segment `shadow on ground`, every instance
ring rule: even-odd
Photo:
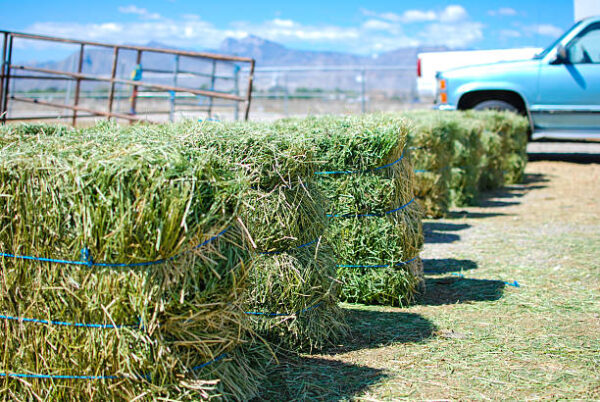
[[[457,276],[452,277],[436,278],[425,278],[425,292],[418,298],[417,303],[423,305],[440,305],[499,300],[503,295],[504,289],[506,285],[503,281],[496,280],[476,279],[465,278]]]
[[[347,400],[374,384],[379,382],[387,377],[383,370],[350,364],[339,361],[315,357],[290,356],[279,357],[279,364],[272,370],[264,384],[260,397],[254,399],[254,401],[282,401],[331,400]]]
[[[341,362],[337,360],[315,356],[295,356],[291,354],[279,357],[279,365],[274,366],[270,373],[260,396],[254,401],[271,400],[349,400],[372,385],[385,379],[387,375],[383,370]],[[395,343],[419,342],[433,336],[437,329],[430,321],[417,314],[398,311],[382,311],[360,306],[344,307],[352,334],[337,345],[324,349],[322,353],[329,356],[358,350],[375,348]]]
[[[581,152],[575,153],[528,153],[528,159],[530,162],[537,161],[544,161],[567,162],[573,163],[584,164],[600,163],[600,154],[596,153],[585,153]]]
[[[523,179],[521,184],[508,185],[498,189],[481,192],[473,206],[484,208],[499,208],[517,205],[521,202],[519,199],[526,195],[529,191],[546,188],[546,183],[550,181],[544,174],[528,174],[524,175]],[[473,213],[474,216],[469,216],[470,212],[466,211],[458,211],[451,217],[464,217],[471,218],[506,215],[502,213]]]
[[[471,260],[448,258],[442,258],[440,259],[422,259],[424,267],[424,273],[432,275],[440,275],[454,272],[458,272],[477,269],[478,266],[477,263]]]
[[[509,214],[494,212],[496,213],[489,213],[475,212],[464,210],[458,210],[454,211],[450,211],[448,214],[448,219],[462,219],[460,218],[474,219],[494,217],[501,216],[507,216],[511,214]]]
[[[340,345],[328,349],[324,352],[328,354],[337,354],[351,351],[384,346],[394,343],[401,343],[420,342],[432,336],[436,329],[432,323],[418,314],[396,311],[389,312],[374,310],[346,308],[347,319],[351,329],[351,336]]]
[[[472,225],[464,224],[460,224],[441,222],[435,222],[427,221],[423,223],[423,229],[426,243],[433,243],[437,244],[444,243],[452,243],[460,240],[460,236],[455,233],[447,233],[450,232],[456,232],[461,230],[468,229]]]

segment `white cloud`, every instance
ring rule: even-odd
[[[241,33],[234,30],[221,30],[216,28],[210,23],[198,20],[188,20],[174,21],[164,19],[156,21],[140,21],[124,23],[107,23],[95,24],[42,22],[33,24],[26,29],[27,32],[85,40],[113,43],[129,43],[144,44],[150,41],[157,41],[171,45],[185,47],[215,47],[227,36],[236,37],[245,36],[245,32]]]
[[[468,17],[467,11],[461,5],[449,5],[439,12],[432,10],[424,10],[412,9],[404,11],[402,14],[398,14],[391,12],[378,13],[370,10],[364,9],[360,10],[363,15],[393,22],[409,23],[430,22],[434,21],[451,22],[455,22],[463,20]]]
[[[287,19],[282,19],[276,18],[272,20],[272,23],[277,26],[288,28],[290,28],[294,26],[295,24],[293,20]]]
[[[125,14],[134,14],[139,16],[145,19],[156,20],[160,19],[161,15],[157,13],[152,13],[148,12],[148,10],[144,8],[140,8],[134,5],[127,6],[123,6],[117,8],[119,12]]]
[[[305,25],[292,20],[277,19],[265,21],[259,24],[244,22],[231,23],[235,30],[244,31],[263,38],[275,41],[284,42],[296,41],[321,42],[337,43],[345,41],[358,39],[360,35],[360,29],[357,27],[343,27],[332,25],[325,25],[321,26],[311,25]]]
[[[457,5],[448,5],[439,15],[439,20],[442,22],[450,22],[448,23],[459,22],[468,19],[468,14],[464,7]]]
[[[380,20],[374,19],[369,19],[362,24],[362,27],[367,30],[381,30],[385,31],[390,30],[394,28],[394,25],[388,22]]]
[[[501,8],[493,10],[488,10],[488,15],[493,16],[515,16],[518,14],[516,10],[512,8],[508,7],[501,7]]]
[[[419,22],[432,21],[436,20],[438,17],[435,12],[430,10],[426,11],[416,10],[408,10],[403,13],[401,17],[401,21],[407,23]]]
[[[508,29],[503,29],[501,30],[500,31],[500,36],[504,38],[517,38],[522,37],[522,33],[520,31]]]
[[[540,24],[536,25],[532,25],[525,28],[529,33],[534,34],[553,37],[559,37],[563,33],[563,29],[550,24]]]
[[[424,43],[433,44],[443,44],[452,47],[462,48],[480,40],[483,39],[483,31],[484,25],[478,22],[472,22],[466,21],[459,24],[436,23],[428,25],[425,30],[420,33],[420,36]]]
[[[367,54],[395,49],[401,47],[422,45],[446,45],[452,47],[466,47],[482,39],[482,23],[472,22],[463,6],[450,5],[438,11],[426,10],[408,10],[401,14],[387,13],[376,13],[366,10],[361,10],[364,15],[371,17],[358,24],[347,26],[329,24],[325,25],[304,24],[294,20],[278,17],[257,23],[245,21],[232,22],[225,26],[218,27],[195,14],[185,14],[173,19],[151,13],[146,9],[133,6],[119,7],[120,12],[140,16],[132,21],[107,21],[99,23],[55,22],[37,22],[26,28],[26,32],[111,43],[126,43],[145,44],[151,41],[160,42],[172,46],[196,49],[217,48],[224,39],[229,37],[238,39],[253,35],[287,45],[313,46],[323,48]],[[403,24],[422,22],[423,26],[411,26],[410,30],[404,31]]]

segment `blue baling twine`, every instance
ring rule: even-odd
[[[123,325],[101,324],[97,324],[75,323],[58,321],[27,318],[8,316],[4,315],[0,315],[0,319],[10,320],[22,322],[42,324],[62,326],[78,327],[91,328],[108,329],[112,329],[129,328],[136,327],[140,328],[142,324]]]
[[[148,262],[132,263],[128,264],[124,263],[98,263],[94,262],[87,247],[83,248],[81,252],[82,257],[82,261],[77,261],[56,259],[17,255],[5,253],[0,253],[0,257],[28,260],[42,262],[46,262],[69,265],[75,265],[93,267],[124,268],[139,267],[156,265],[171,261],[181,256],[186,253],[204,246],[217,239],[230,229],[230,226],[216,235],[205,241],[199,244],[190,250],[181,253],[171,257]]]
[[[71,379],[78,380],[108,380],[125,379],[130,378],[125,376],[110,375],[104,376],[94,376],[72,375],[57,375],[35,374],[13,373],[0,373],[0,378],[21,378],[44,379],[56,379],[67,380]],[[228,356],[227,353],[224,353],[207,362],[192,368],[193,371],[197,371]],[[145,374],[139,376],[135,376],[133,378],[151,380],[151,374]]]
[[[22,378],[45,379],[71,379],[92,380],[115,379],[121,379],[126,377],[117,376],[113,375],[105,376],[90,376],[68,375],[56,375],[34,374],[12,373],[0,373],[0,377],[17,378]]]
[[[275,251],[259,252],[259,254],[264,255],[269,255],[280,254],[291,250],[286,250],[284,251]],[[310,246],[318,241],[320,237],[309,242],[296,247],[296,249],[299,249]]]
[[[383,212],[385,213],[379,213],[357,214],[327,214],[327,217],[332,218],[339,218],[362,217],[382,217],[399,211],[407,207],[412,204],[415,200],[414,196],[409,202],[395,209],[388,211]]]
[[[369,169],[362,171],[322,171],[314,172],[315,175],[322,175],[345,174],[355,174],[366,173],[383,169],[389,167],[390,167],[400,162],[404,157],[404,149],[400,157],[396,160],[392,162],[382,166],[380,166],[376,168]]]
[[[201,369],[224,358],[228,357],[227,353],[224,353],[207,362],[197,366],[193,367],[192,370],[196,371]]]
[[[89,249],[87,247],[82,250],[82,261],[76,261],[64,260],[26,256],[21,256],[10,254],[0,253],[0,257],[5,257],[26,260],[64,264],[94,267],[136,267],[154,265],[173,260],[186,253],[186,251],[167,259],[162,259],[154,261],[142,263],[127,264],[117,263],[94,263],[90,255]],[[52,325],[89,328],[114,329],[129,327],[135,327],[142,328],[141,324],[118,325],[100,324],[76,323],[28,318],[0,315],[0,319],[12,320],[16,321]],[[191,251],[206,245],[223,235],[231,227],[228,227],[216,235],[194,247]]]
[[[319,303],[301,310],[291,314],[289,313],[276,313],[254,312],[246,312],[244,313],[248,315],[263,316],[275,317],[286,316],[299,315],[309,311],[318,307],[322,304],[320,301]]]
[[[420,257],[418,256],[417,256],[413,258],[412,259],[394,264],[369,265],[336,265],[337,268],[385,268],[395,266],[402,266],[410,263],[418,259]]]

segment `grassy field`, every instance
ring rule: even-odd
[[[262,399],[375,400],[410,399],[428,400],[453,399],[600,399],[600,165],[542,161],[529,163],[524,184],[485,194],[479,200],[479,206],[452,211],[448,219],[425,221],[426,245],[424,254],[427,290],[413,307],[403,309],[344,305],[355,335],[345,343],[316,354],[283,360],[264,385]],[[521,287],[511,286],[516,279]]]

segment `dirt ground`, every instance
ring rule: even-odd
[[[369,400],[518,399],[600,399],[600,154],[592,152],[582,161],[577,155],[565,156],[547,147],[536,145],[532,151],[537,160],[528,164],[524,183],[482,195],[478,206],[453,210],[447,219],[425,221],[426,245],[422,255],[425,264],[427,289],[415,306],[403,309],[345,305],[355,334],[353,339],[323,353],[285,362],[270,380],[276,387],[266,386],[265,399]]]

